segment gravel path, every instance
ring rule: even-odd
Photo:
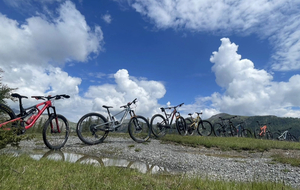
[[[115,137],[108,136],[102,144],[90,146],[85,145],[75,136],[70,136],[66,145],[62,148],[62,152],[66,152],[77,153],[99,157],[115,158],[124,159],[131,161],[137,161],[166,168],[167,171],[174,173],[184,173],[187,175],[198,175],[215,179],[246,181],[259,180],[269,180],[289,184],[296,188],[300,188],[300,167],[293,167],[287,164],[274,163],[270,157],[273,154],[278,153],[278,149],[262,153],[256,153],[229,151],[224,152],[220,150],[211,148],[209,149],[203,147],[195,148],[179,145],[162,143],[161,141],[153,139],[148,143],[135,143],[131,138]],[[40,149],[48,151],[43,143],[35,141],[22,141],[20,145],[22,149]],[[294,154],[300,155],[300,151],[294,151],[286,150],[280,152],[285,155]]]

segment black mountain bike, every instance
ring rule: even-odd
[[[237,135],[237,132],[231,120],[232,119],[236,118],[238,116],[234,116],[230,118],[225,118],[225,119],[221,117],[218,118],[222,121],[219,123],[215,123],[213,127],[214,129],[215,136],[224,137],[233,136]]]
[[[168,130],[175,127],[172,127],[173,119],[176,118],[175,121],[176,126],[177,130],[180,135],[186,135],[186,123],[184,119],[177,110],[177,108],[182,106],[185,103],[182,103],[178,105],[173,107],[160,108],[163,113],[164,111],[165,117],[163,115],[159,114],[154,115],[151,119],[150,124],[153,135],[158,138],[166,135],[167,131]],[[173,110],[169,115],[166,111],[166,109],[173,109]]]

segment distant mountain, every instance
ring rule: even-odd
[[[235,125],[241,122],[244,122],[246,128],[253,130],[258,127],[257,121],[262,124],[266,124],[270,123],[271,124],[267,125],[269,130],[273,132],[280,130],[284,130],[290,128],[292,129],[290,131],[294,136],[299,137],[300,135],[300,119],[298,118],[284,117],[279,117],[270,115],[264,116],[238,116],[237,114],[237,117],[231,120]],[[220,121],[219,117],[226,118],[230,118],[236,115],[232,115],[224,113],[220,113],[220,114],[215,115],[206,120],[210,121],[213,125],[215,123],[219,123]]]

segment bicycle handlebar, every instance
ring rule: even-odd
[[[44,97],[46,96],[31,96],[31,98],[35,98],[37,100],[41,100],[39,99],[46,100],[46,99],[49,100],[54,98],[56,100],[63,98],[70,98],[70,96],[65,94],[60,94],[62,95],[58,95],[52,96],[51,95]]]
[[[185,103],[182,103],[176,106],[171,107],[167,107],[163,108],[163,107],[160,109],[171,109],[179,107],[180,107]]]
[[[137,98],[136,98],[131,102],[130,102],[125,105],[119,107],[122,108],[124,107],[125,109],[126,107],[132,105],[130,104],[135,104],[137,102]]]

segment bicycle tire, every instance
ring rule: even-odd
[[[235,126],[231,125],[226,129],[227,135],[228,136],[233,137],[237,136],[237,130]]]
[[[287,138],[288,142],[289,141],[297,142],[298,140],[295,136],[290,133],[288,133]]]
[[[55,150],[59,149],[64,146],[68,139],[70,130],[69,129],[69,124],[66,118],[58,113],[55,118],[54,114],[53,113],[45,123],[43,129],[43,140],[46,146],[50,149]],[[57,125],[56,119],[60,125],[58,126]],[[60,132],[58,132],[57,127],[60,127],[59,128]]]
[[[203,120],[199,122],[197,130],[198,134],[202,136],[210,136],[212,132],[212,128],[213,128],[211,123],[210,122],[206,120]]]
[[[273,133],[273,140],[281,140],[278,138],[282,135],[277,131]]]
[[[107,122],[106,118],[102,115],[98,113],[89,113],[81,117],[77,124],[76,129],[76,131],[77,135],[82,142],[88,145],[93,145],[97,144],[102,143],[107,136],[109,132],[110,131],[107,131],[103,130],[105,127],[109,127],[108,124],[105,125],[101,131],[101,129],[95,128],[93,127],[100,124],[103,124]]]
[[[167,127],[166,129],[167,122],[165,118],[160,114],[157,114],[155,115],[151,118],[150,125],[152,133],[156,138],[159,138],[165,136],[167,132]]]
[[[129,122],[128,125],[128,131],[131,138],[135,141],[139,143],[145,142],[149,140],[151,133],[151,131],[150,126],[148,121],[145,117],[141,116],[137,115],[139,116],[132,117]]]
[[[4,123],[4,122],[12,120],[16,118],[16,116],[12,109],[6,105],[4,104],[0,104],[0,123]],[[3,129],[5,128],[10,129],[15,126],[17,126],[17,122],[13,122],[15,123],[10,123],[6,125],[1,127]],[[18,133],[20,131],[17,131],[17,135]]]
[[[191,136],[194,134],[195,130],[194,126],[195,125],[191,126],[193,123],[192,119],[190,118],[186,118],[185,121],[186,122],[187,134]]]
[[[273,139],[273,136],[271,132],[270,131],[266,131],[266,136],[265,134],[266,138],[266,139],[271,140]]]
[[[254,136],[256,139],[260,139],[263,137],[260,136],[260,132],[261,132],[259,128],[256,128],[254,131]]]
[[[176,127],[179,134],[183,136],[187,134],[186,125],[186,123],[183,117],[182,116],[178,116],[180,117],[176,118]]]
[[[253,137],[251,131],[248,129],[243,129],[241,133],[241,137],[252,138]]]
[[[226,135],[226,130],[225,132],[221,123],[215,123],[213,127],[215,136],[220,137],[225,137]]]

